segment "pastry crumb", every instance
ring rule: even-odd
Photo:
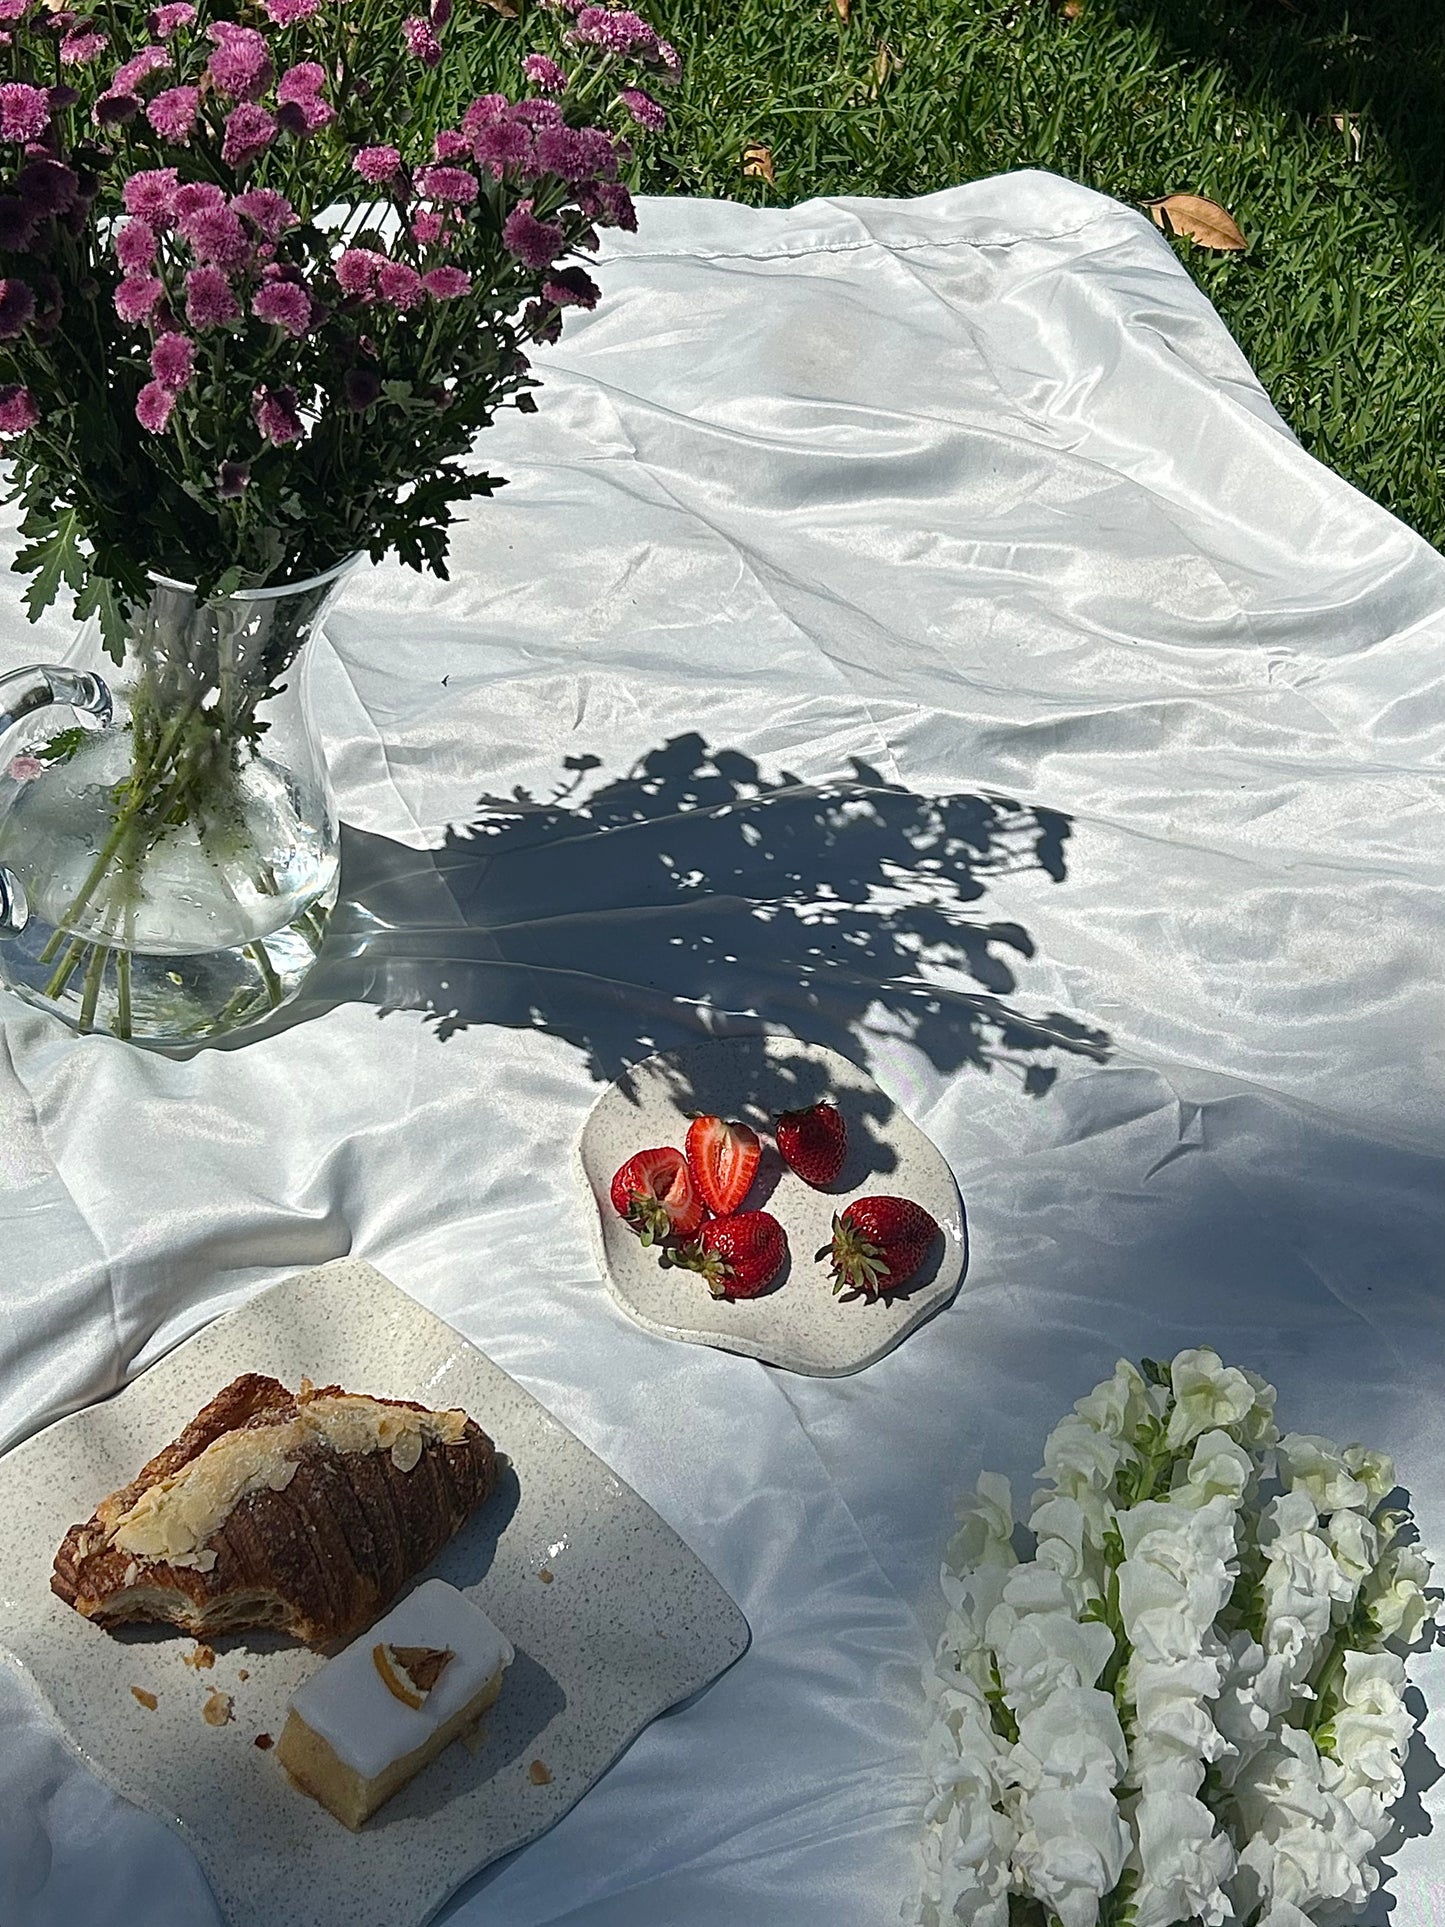
[[[256,1735],[253,1742],[254,1746],[261,1750],[269,1750],[274,1743],[272,1736],[269,1732],[261,1732]]]
[[[549,1784],[553,1777],[550,1771],[541,1759],[535,1759],[530,1763],[528,1771],[530,1779],[534,1785],[541,1786]]]
[[[148,1710],[157,1710],[158,1700],[156,1695],[146,1689],[136,1686],[131,1686],[130,1690],[135,1699]]]
[[[545,1585],[550,1585],[554,1580],[555,1575],[550,1569],[543,1567],[539,1573],[539,1580]]]
[[[203,1643],[198,1642],[192,1652],[183,1656],[183,1663],[198,1670],[208,1670],[214,1667],[216,1654],[213,1649]]]
[[[203,1717],[208,1724],[219,1727],[228,1723],[232,1717],[232,1697],[228,1694],[218,1689],[211,1692],[203,1707]]]
[[[238,1671],[238,1679],[243,1682],[249,1679],[249,1671],[243,1668]]]

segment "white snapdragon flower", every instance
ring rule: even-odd
[[[1380,1555],[1380,1534],[1375,1525],[1362,1513],[1347,1509],[1334,1512],[1328,1520],[1325,1535],[1338,1566],[1356,1590],[1374,1569]]]
[[[1344,1657],[1339,1703],[1329,1724],[1332,1733],[1331,1756],[1340,1773],[1324,1777],[1334,1790],[1346,1795],[1358,1788],[1369,1788],[1385,1807],[1401,1797],[1404,1790],[1403,1764],[1415,1723],[1403,1704],[1405,1677],[1403,1662],[1394,1654],[1347,1651]]]
[[[1365,1588],[1371,1622],[1381,1639],[1396,1639],[1408,1646],[1417,1641],[1433,1610],[1422,1589],[1431,1576],[1431,1562],[1415,1545],[1394,1547],[1384,1556]]]
[[[1096,1927],[1100,1902],[1117,1885],[1129,1849],[1129,1836],[1110,1789],[1087,1784],[1044,1789],[1028,1798],[1014,1855],[1015,1874],[1025,1891],[1040,1900],[1065,1927]]]
[[[1036,1536],[1035,1563],[1052,1567],[1064,1578],[1080,1601],[1099,1596],[1104,1568],[1090,1539],[1089,1526],[1083,1509],[1077,1500],[1059,1493],[1041,1493],[1035,1498],[1029,1524]]]
[[[1151,1397],[1151,1388],[1136,1367],[1129,1361],[1120,1359],[1111,1378],[1098,1384],[1090,1394],[1075,1403],[1074,1412],[1097,1430],[1130,1444],[1135,1442],[1141,1427],[1148,1419],[1157,1415],[1155,1402]]]
[[[1060,1492],[1079,1500],[1086,1493],[1101,1495],[1111,1486],[1121,1465],[1133,1457],[1132,1449],[1119,1438],[1100,1430],[1078,1414],[1069,1414],[1047,1436],[1044,1448],[1044,1464],[1039,1476],[1049,1478]]]
[[[1230,1906],[1224,1886],[1235,1870],[1235,1853],[1228,1839],[1217,1831],[1213,1814],[1196,1798],[1183,1792],[1156,1790],[1151,1785],[1136,1806],[1133,1818],[1141,1876],[1133,1901],[1133,1927],[1173,1927],[1173,1923],[1200,1920],[1208,1927],[1221,1927],[1230,1917]]]
[[[1252,1417],[1258,1395],[1257,1386],[1238,1368],[1224,1367],[1217,1353],[1208,1348],[1180,1351],[1171,1364],[1171,1384],[1175,1401],[1166,1432],[1166,1442],[1172,1451],[1179,1452],[1196,1437],[1209,1430],[1236,1427]]]
[[[1063,1613],[1034,1613],[1019,1619],[997,1657],[1005,1702],[1019,1719],[1041,1706],[1062,1687],[1093,1687],[1113,1652],[1114,1638],[1108,1627],[1096,1622],[1081,1622]]]
[[[1394,1490],[1397,1482],[1394,1461],[1389,1455],[1370,1451],[1356,1443],[1345,1448],[1342,1455],[1346,1468],[1354,1477],[1365,1485],[1372,1505],[1377,1504]]]
[[[1277,1450],[1282,1474],[1293,1488],[1307,1490],[1320,1513],[1325,1514],[1341,1509],[1362,1509],[1372,1504],[1369,1486],[1353,1473],[1341,1449],[1330,1440],[1314,1435],[1291,1433],[1281,1438]]]
[[[1014,1629],[1021,1619],[1032,1614],[1072,1614],[1076,1603],[1076,1592],[1057,1570],[1031,1561],[1012,1568],[1005,1577],[998,1604],[989,1614],[984,1628],[988,1646],[997,1654],[1005,1648]]]
[[[1215,1497],[1227,1498],[1233,1507],[1239,1507],[1256,1468],[1249,1454],[1226,1433],[1216,1429],[1200,1435],[1194,1442],[1194,1450],[1183,1481],[1171,1495],[1172,1502],[1178,1506],[1202,1507]]]
[[[1012,1542],[1014,1526],[1011,1488],[1008,1480],[1000,1475],[984,1472],[979,1475],[974,1493],[960,1500],[956,1508],[958,1527],[945,1553],[946,1565],[961,1573],[985,1565],[1011,1565],[1017,1561]]]

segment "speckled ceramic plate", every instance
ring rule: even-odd
[[[415,1927],[481,1866],[543,1833],[577,1801],[651,1719],[711,1681],[745,1651],[750,1636],[744,1618],[693,1554],[641,1499],[490,1360],[368,1266],[349,1259],[284,1283],[209,1325],[109,1401],[61,1421],[0,1459],[0,1636],[44,1693],[76,1751],[118,1791],[180,1827],[232,1927]],[[322,1661],[275,1634],[234,1634],[217,1641],[214,1669],[198,1672],[182,1663],[194,1642],[160,1628],[136,1628],[107,1636],[49,1593],[50,1561],[67,1528],[123,1483],[232,1377],[253,1369],[295,1385],[301,1378],[470,1412],[512,1461],[492,1498],[427,1571],[465,1589],[510,1637],[518,1652],[475,1754],[456,1743],[353,1835],[290,1785],[273,1755],[256,1748],[257,1734],[280,1735],[288,1696]],[[201,1709],[213,1688],[233,1695],[232,1723],[210,1727]],[[157,1696],[153,1712],[132,1697],[132,1685]]]
[[[671,1338],[716,1346],[810,1375],[839,1376],[860,1370],[886,1354],[953,1297],[967,1268],[967,1234],[963,1206],[952,1173],[936,1147],[861,1068],[827,1048],[773,1035],[712,1041],[648,1057],[608,1088],[589,1115],[578,1150],[598,1262],[613,1298],[636,1321]],[[610,1179],[629,1154],[656,1145],[683,1147],[690,1117],[700,1111],[749,1122],[764,1140],[763,1159],[744,1209],[766,1208],[787,1232],[790,1256],[778,1283],[754,1300],[714,1300],[695,1272],[663,1268],[610,1206]],[[829,1269],[813,1256],[830,1239],[832,1218],[851,1198],[884,1193],[908,1196],[929,1210],[943,1233],[917,1277],[901,1290],[871,1302],[856,1292],[834,1297]],[[848,1126],[849,1157],[837,1181],[826,1193],[812,1189],[782,1163],[768,1134],[778,1113],[823,1100],[838,1105]]]

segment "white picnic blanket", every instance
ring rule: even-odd
[[[347,842],[344,912],[302,1023],[182,1061],[86,1039],[0,996],[0,1444],[111,1391],[213,1315],[294,1270],[356,1252],[485,1347],[637,1488],[706,1560],[752,1621],[752,1651],[708,1693],[652,1727],[555,1831],[463,1892],[442,1917],[467,1927],[874,1927],[893,1918],[914,1874],[922,1663],[942,1612],[935,1581],[954,1491],[987,1465],[1028,1484],[1048,1422],[1125,1354],[1206,1342],[1276,1381],[1289,1423],[1388,1448],[1445,1552],[1445,1066],[1441,981],[1445,565],[1427,545],[1300,452],[1210,307],[1143,216],[1057,178],[1020,173],[909,202],[826,200],[783,211],[657,200],[603,258],[604,304],[544,357],[540,415],[491,430],[483,455],[512,485],[458,529],[450,583],[383,566],[351,577],[317,672]],[[651,1049],[761,1017],[863,1060],[951,1159],[970,1207],[974,1264],[957,1303],[859,1377],[814,1381],[645,1333],[613,1308],[595,1274],[570,1151],[602,1083]],[[0,1923],[210,1927],[212,1904],[183,1844],[95,1783],[0,1667]],[[1436,1918],[1445,1881],[1441,1791],[1421,1754],[1411,1771],[1437,1829],[1394,1855],[1398,1921]],[[15,590],[0,617],[0,667],[62,650],[68,622],[27,630]],[[1445,1664],[1416,1665],[1442,1751]]]

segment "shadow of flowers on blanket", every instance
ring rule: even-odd
[[[1045,1092],[1058,1072],[1046,1059],[1059,1050],[1104,1058],[1108,1035],[1057,1011],[1031,1016],[1008,1002],[1034,943],[1019,923],[990,919],[983,903],[993,878],[1031,869],[1063,881],[1070,819],[993,794],[918,795],[855,759],[848,777],[816,786],[784,774],[771,781],[752,758],[690,734],[672,738],[623,776],[607,779],[597,756],[571,758],[553,795],[482,796],[474,822],[449,830],[440,849],[418,852],[376,835],[347,831],[341,905],[299,1017],[345,1000],[427,1012],[441,1040],[480,1021],[543,1030],[582,1047],[597,1078],[610,1080],[648,1051],[769,1020],[856,1057],[860,1031],[908,1036],[940,1068],[1010,1066],[1031,1095]]]

